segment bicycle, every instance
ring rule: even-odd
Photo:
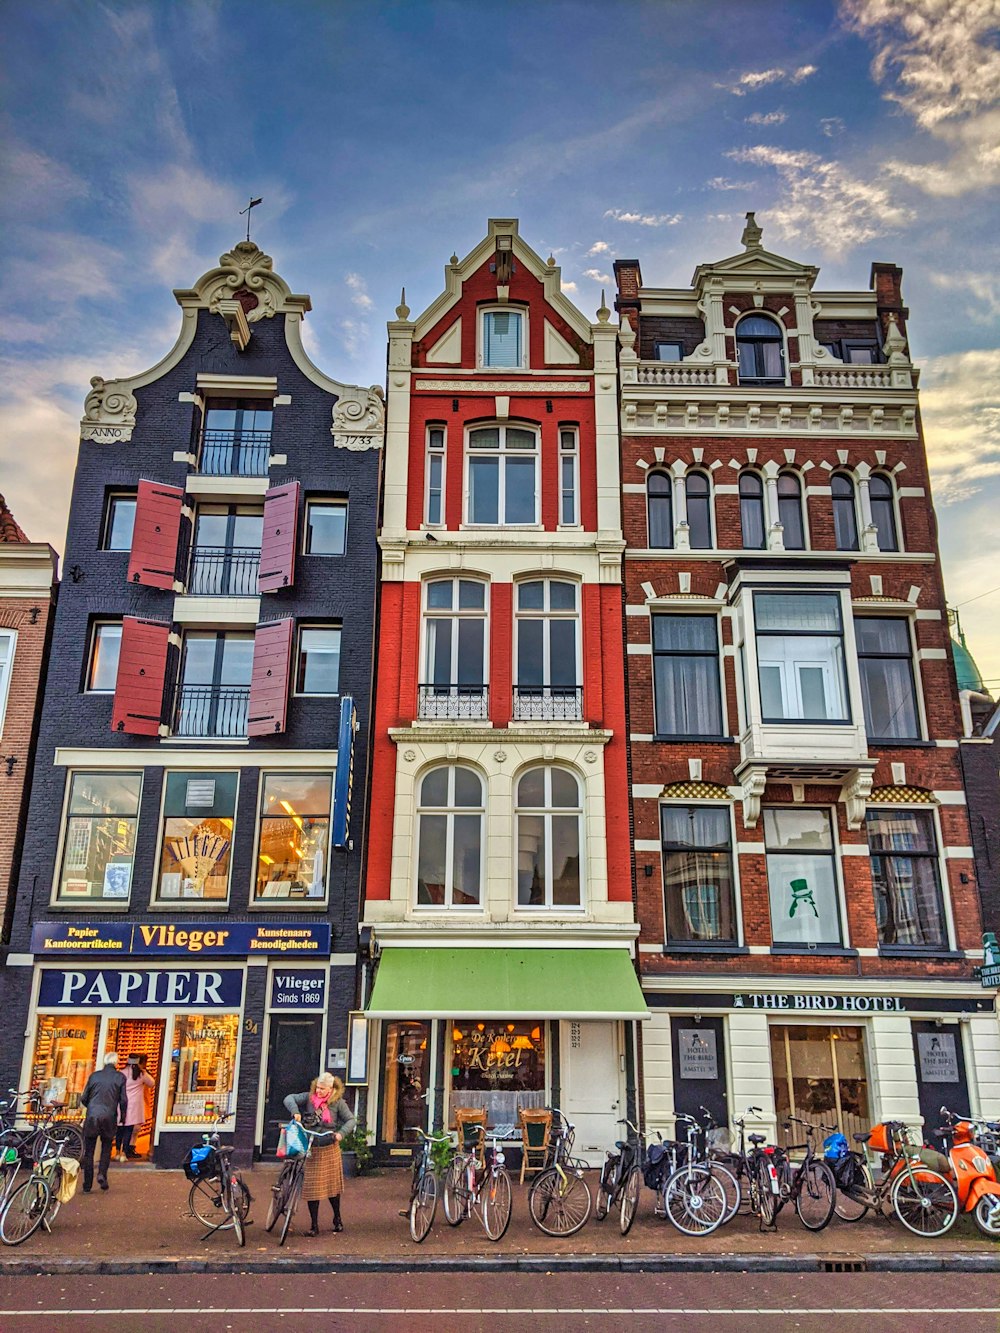
[[[64,1109],[64,1103],[43,1103],[37,1090],[21,1093],[9,1088],[6,1101],[0,1102],[0,1170],[4,1183],[0,1190],[0,1206],[9,1191],[8,1173],[16,1176],[20,1160],[32,1160],[42,1148],[54,1148],[57,1156],[65,1156],[81,1161],[83,1153],[83,1136],[80,1127],[74,1123],[56,1118],[58,1111]],[[25,1118],[32,1118],[35,1122],[25,1130],[15,1128],[20,1097],[26,1098]]]
[[[406,1213],[408,1217],[410,1234],[414,1242],[421,1243],[430,1231],[435,1217],[439,1192],[437,1170],[432,1160],[433,1145],[440,1143],[451,1144],[450,1134],[429,1135],[417,1127],[416,1131],[422,1141],[419,1152],[414,1152],[413,1175],[409,1204]]]
[[[456,1226],[477,1212],[488,1239],[496,1243],[503,1237],[509,1226],[512,1214],[512,1183],[505,1166],[505,1157],[494,1134],[489,1165],[481,1165],[481,1155],[486,1136],[485,1126],[477,1125],[479,1144],[474,1148],[459,1151],[446,1170],[442,1188],[445,1216],[450,1226]]]
[[[750,1106],[734,1122],[739,1131],[739,1145],[736,1152],[728,1156],[727,1164],[742,1193],[742,1181],[746,1180],[747,1187],[745,1197],[749,1213],[757,1217],[761,1229],[773,1227],[777,1211],[777,1201],[780,1190],[773,1154],[765,1149],[766,1135],[752,1133],[747,1136],[745,1126],[746,1116],[763,1114],[762,1108]],[[751,1146],[748,1152],[746,1145],[748,1138]]]
[[[232,1229],[240,1247],[245,1246],[245,1230],[249,1222],[249,1214],[252,1197],[239,1172],[231,1167],[230,1159],[235,1147],[221,1144],[218,1132],[202,1134],[202,1143],[210,1150],[200,1159],[198,1175],[193,1178],[188,1198],[189,1215],[194,1217],[207,1228],[202,1241],[219,1230]],[[228,1117],[223,1115],[218,1118],[220,1122]]]
[[[265,1231],[271,1234],[279,1218],[283,1218],[279,1239],[279,1246],[283,1246],[302,1195],[306,1159],[311,1155],[313,1140],[323,1137],[329,1141],[332,1136],[331,1131],[310,1129],[298,1122],[294,1122],[307,1138],[306,1152],[287,1157],[283,1164],[277,1181],[272,1187],[272,1195],[265,1224]]]
[[[554,1125],[552,1133],[552,1162],[534,1177],[528,1191],[528,1208],[532,1220],[547,1236],[562,1237],[573,1235],[585,1225],[591,1214],[593,1203],[590,1189],[584,1177],[586,1164],[570,1157],[575,1129],[558,1108],[553,1108],[553,1116],[558,1119],[558,1128]]]
[[[957,1194],[948,1179],[921,1159],[919,1150],[909,1142],[909,1130],[902,1121],[885,1121],[866,1133],[858,1132],[853,1135],[854,1141],[882,1154],[882,1179],[876,1184],[863,1152],[853,1151],[848,1155],[855,1160],[850,1183],[838,1184],[834,1207],[838,1216],[849,1222],[859,1221],[870,1210],[882,1216],[886,1202],[890,1203],[897,1217],[913,1234],[927,1238],[944,1235],[956,1221],[959,1209]]]
[[[710,1234],[730,1218],[738,1207],[739,1184],[725,1166],[698,1150],[698,1138],[705,1131],[695,1116],[679,1113],[674,1118],[687,1124],[687,1149],[682,1162],[666,1179],[661,1187],[662,1212],[680,1232],[687,1235],[700,1236]],[[731,1205],[734,1195],[737,1203]],[[724,1185],[723,1176],[729,1178]]]
[[[824,1160],[815,1154],[815,1140],[817,1126],[794,1116],[788,1116],[782,1125],[787,1131],[794,1124],[806,1130],[806,1144],[775,1148],[773,1154],[779,1188],[775,1210],[775,1218],[787,1202],[791,1201],[801,1224],[810,1231],[819,1232],[828,1225],[834,1214],[837,1186],[833,1172]],[[795,1167],[788,1156],[791,1151],[805,1151],[805,1159]]]
[[[630,1131],[626,1141],[617,1140],[615,1144],[616,1151],[608,1151],[599,1184],[594,1214],[595,1221],[603,1221],[614,1206],[619,1206],[620,1233],[624,1236],[630,1231],[637,1212],[645,1163],[645,1142],[637,1125],[626,1119],[616,1121]]]

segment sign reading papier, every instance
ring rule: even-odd
[[[330,953],[331,929],[329,923],[232,922],[222,926],[209,926],[196,922],[143,923],[60,921],[36,923],[32,929],[31,950],[35,955],[50,953],[82,955],[100,953],[153,956],[244,956],[266,954],[326,956]]]
[[[144,970],[90,969],[70,970],[41,969],[37,1009],[68,1008],[79,1009],[156,1007],[206,1009],[239,1009],[242,1001],[243,973],[241,969],[197,970],[150,969]]]
[[[711,1029],[683,1028],[678,1030],[679,1073],[681,1079],[690,1080],[716,1080],[718,1076],[718,1063],[715,1031]]]

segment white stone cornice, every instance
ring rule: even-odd
[[[608,730],[590,728],[586,723],[525,723],[499,728],[463,721],[461,725],[425,723],[412,727],[388,728],[388,736],[398,745],[415,745],[439,744],[465,746],[508,744],[537,747],[549,744],[595,745],[602,747],[610,741],[614,733]]]

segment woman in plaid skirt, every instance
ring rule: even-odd
[[[284,1106],[291,1116],[309,1129],[329,1129],[333,1134],[332,1142],[322,1147],[315,1141],[305,1163],[302,1195],[307,1202],[312,1226],[306,1234],[314,1237],[319,1231],[319,1206],[322,1198],[328,1198],[333,1212],[333,1232],[343,1231],[340,1208],[340,1197],[343,1190],[343,1167],[340,1143],[344,1135],[353,1132],[357,1122],[353,1113],[343,1100],[344,1083],[338,1078],[326,1071],[313,1081],[308,1092],[290,1095],[284,1099]]]

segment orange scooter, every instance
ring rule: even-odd
[[[964,1212],[972,1212],[975,1223],[981,1232],[992,1239],[1000,1239],[1000,1187],[993,1164],[985,1148],[977,1142],[978,1124],[970,1117],[962,1117],[942,1106],[941,1115],[946,1123],[935,1133],[948,1141],[948,1156],[960,1206]]]

